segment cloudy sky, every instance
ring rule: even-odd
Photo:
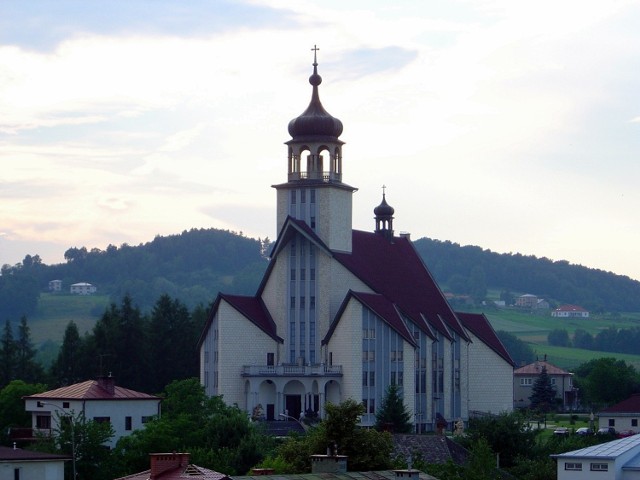
[[[311,48],[317,43],[322,103],[344,123],[344,181],[360,189],[354,195],[354,228],[370,230],[374,227],[372,210],[381,200],[381,185],[387,185],[387,200],[395,209],[395,231],[409,231],[414,239],[427,237],[576,263],[640,279],[640,1],[388,0],[189,0],[1,0],[0,5],[0,264],[16,264],[27,254],[39,254],[46,263],[62,263],[64,251],[71,246],[103,249],[108,245],[137,244],[192,228],[226,228],[254,237],[275,237],[275,190],[269,186],[286,181],[287,122],[305,109],[310,98]]]

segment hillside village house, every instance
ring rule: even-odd
[[[62,280],[55,279],[57,280],[52,280],[48,282],[48,288],[50,292],[61,292],[62,290]]]
[[[81,282],[79,283],[75,283],[70,286],[70,293],[80,295],[90,295],[96,293],[97,287],[89,283],[85,282]]]
[[[573,374],[562,369],[546,361],[546,354],[543,361],[537,360],[531,364],[525,365],[515,370],[513,376],[514,406],[517,408],[528,408],[531,403],[529,398],[532,394],[532,389],[542,371],[543,367],[545,368],[552,384],[555,388],[556,392],[556,398],[561,405],[563,409],[576,408],[578,399],[577,396],[577,389],[574,388],[572,380]]]
[[[589,312],[582,307],[575,305],[570,305],[566,304],[568,305],[563,305],[555,309],[551,312],[551,317],[566,318],[589,318]]]
[[[614,428],[617,432],[630,431],[636,433],[640,433],[640,428],[638,423],[640,418],[640,393],[637,393],[624,400],[601,411],[598,415],[599,428]]]
[[[54,434],[59,428],[58,422],[61,418],[83,414],[85,419],[101,422],[110,422],[115,433],[107,445],[113,448],[119,438],[130,435],[134,431],[143,427],[145,423],[153,417],[160,414],[161,397],[151,395],[116,386],[113,377],[109,376],[87,381],[24,397],[26,411],[32,414],[32,429],[46,435]]]
[[[355,188],[343,182],[342,122],[328,113],[320,103],[318,88],[321,82],[314,57],[311,101],[305,112],[289,123],[287,182],[274,185],[277,193],[277,237],[270,255],[270,263],[255,296],[217,295],[198,344],[200,355],[200,379],[209,395],[222,395],[225,401],[267,421],[291,417],[298,418],[304,412],[324,416],[324,402],[338,403],[349,398],[362,402],[366,409],[360,424],[371,426],[389,384],[399,386],[417,431],[435,431],[437,414],[451,422],[468,419],[471,410],[498,412],[512,409],[513,362],[484,315],[460,315],[454,312],[413,246],[408,234],[394,235],[394,209],[387,203],[384,188],[381,203],[374,209],[375,227],[372,232],[352,230],[352,198]]]

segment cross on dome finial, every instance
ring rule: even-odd
[[[387,186],[383,184],[382,188],[383,192],[383,196],[385,195],[385,191],[387,187],[385,187]]]
[[[317,66],[317,51],[320,49],[317,47],[318,46],[314,44],[314,48],[310,49],[313,51],[314,51],[314,61],[313,66]]]

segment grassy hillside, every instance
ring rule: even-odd
[[[81,335],[92,329],[96,322],[101,316],[109,303],[109,296],[103,295],[93,295],[85,296],[42,293],[40,297],[35,314],[28,318],[33,344],[38,345],[48,340],[60,344],[69,321],[75,322]]]
[[[562,368],[571,369],[591,359],[605,357],[614,357],[633,365],[636,369],[640,370],[640,355],[635,355],[596,351],[553,346],[548,344],[547,337],[552,330],[559,329],[567,330],[571,338],[576,329],[582,329],[594,335],[600,331],[613,326],[620,328],[640,327],[640,313],[610,314],[592,315],[587,319],[560,319],[551,317],[549,311],[539,312],[528,312],[511,309],[494,309],[488,310],[464,308],[458,308],[462,310],[473,311],[477,313],[485,313],[495,330],[503,330],[513,334],[520,339],[530,344],[535,352],[541,357],[546,354],[549,361]]]

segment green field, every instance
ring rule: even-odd
[[[71,320],[75,322],[81,335],[88,331],[91,331],[97,320],[101,317],[109,303],[109,296],[103,295],[89,295],[85,296],[75,295],[42,293],[40,297],[36,312],[28,318],[33,344],[38,345],[50,340],[57,344],[61,343],[66,327]]]
[[[547,337],[550,332],[556,329],[562,329],[567,330],[571,338],[576,329],[582,329],[593,335],[612,326],[619,328],[625,328],[640,327],[640,313],[590,315],[588,319],[562,319],[551,317],[550,311],[536,312],[529,312],[512,309],[470,309],[465,307],[458,309],[472,312],[485,314],[495,330],[504,330],[529,343],[540,358],[547,354],[548,361],[562,368],[571,369],[594,358],[611,357],[622,360],[640,370],[640,355],[622,354],[552,346],[548,344]]]

